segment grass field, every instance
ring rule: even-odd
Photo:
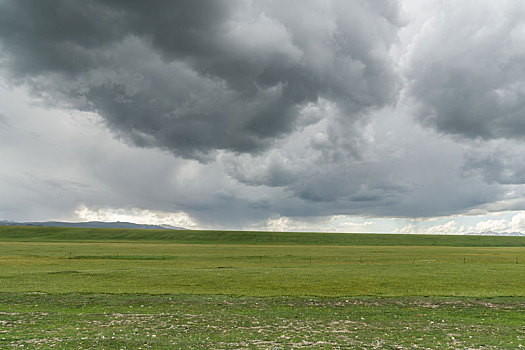
[[[525,237],[388,235],[304,233],[130,230],[0,227],[0,347],[51,348],[263,348],[517,348],[525,346]]]
[[[479,247],[524,247],[525,237],[515,236],[500,237],[496,236],[456,236],[434,235],[392,234],[323,233],[294,233],[246,231],[229,231],[155,230],[110,229],[63,228],[41,227],[18,227],[0,226],[0,240],[5,241],[44,242],[52,242],[89,241],[102,242],[116,241],[165,242],[187,244],[206,244],[291,245],[347,245],[360,246],[364,245],[373,246],[434,246]]]

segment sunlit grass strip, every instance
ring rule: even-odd
[[[31,241],[35,242],[68,241],[160,241],[185,244],[238,244],[261,245],[327,245],[412,246],[452,246],[463,247],[467,246],[478,247],[513,247],[525,247],[525,236],[474,236],[391,234],[328,233],[295,232],[261,232],[239,231],[205,231],[183,230],[149,230],[115,229],[69,228],[0,226],[0,241]]]

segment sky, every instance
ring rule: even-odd
[[[0,0],[0,220],[29,221],[123,221],[180,226],[191,229],[419,233],[525,232],[525,33],[525,2],[510,0],[422,0],[262,0],[144,1],[60,0],[52,1]]]

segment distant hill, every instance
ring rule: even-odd
[[[19,222],[7,221],[3,220],[5,221],[0,221],[0,226],[28,226],[51,227],[60,227],[83,228],[108,228],[131,229],[162,229],[185,230],[185,228],[168,225],[158,225],[138,224],[127,222],[103,222],[99,221],[81,222],[62,222],[58,221],[36,222]]]
[[[485,235],[490,236],[525,236],[525,234],[521,232],[501,232],[489,231],[486,231],[482,232],[474,233],[476,232],[468,233],[464,234],[467,235],[476,235],[481,236]]]

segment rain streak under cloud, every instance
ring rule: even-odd
[[[121,220],[165,223],[192,228],[215,228],[387,232],[447,232],[522,231],[525,227],[521,210],[525,209],[523,165],[519,158],[525,149],[525,4],[513,1],[428,1],[423,4],[406,1],[125,1],[48,1],[2,0],[0,4],[0,168],[0,218],[16,220]]]

